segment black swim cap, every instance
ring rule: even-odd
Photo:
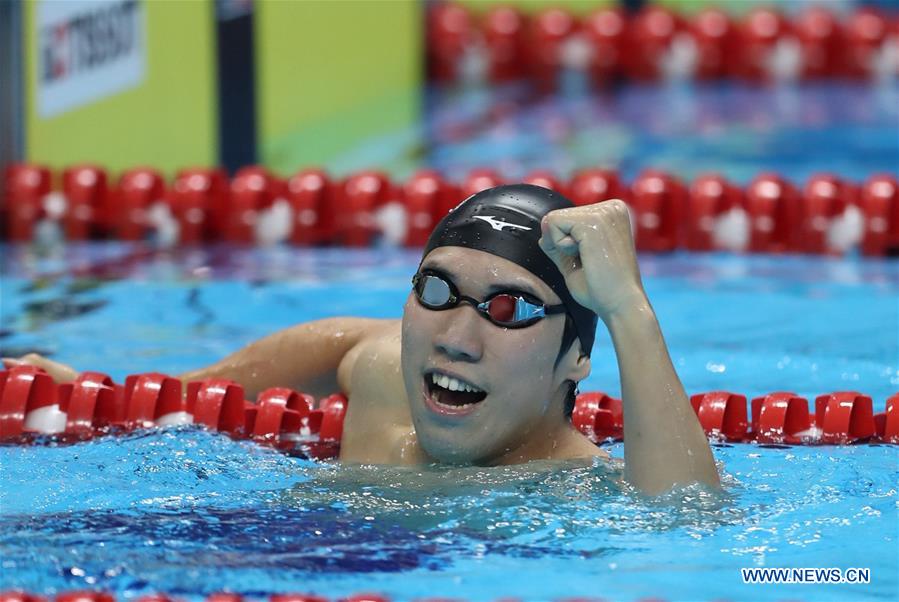
[[[576,335],[580,339],[583,352],[589,356],[592,351],[598,319],[595,313],[577,303],[570,294],[562,274],[554,263],[537,244],[541,234],[541,221],[544,215],[556,209],[574,207],[573,203],[557,192],[538,186],[526,184],[513,184],[490,188],[469,197],[448,213],[436,226],[428,240],[421,260],[437,247],[455,246],[484,251],[511,261],[523,267],[541,279],[559,296],[575,326],[575,332],[566,327],[562,348],[566,350]]]

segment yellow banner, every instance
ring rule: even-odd
[[[26,85],[25,122],[25,153],[28,161],[45,164],[58,169],[75,163],[94,162],[114,172],[139,165],[153,166],[170,175],[176,169],[192,165],[210,165],[216,163],[217,147],[212,6],[211,2],[126,0],[81,1],[37,0],[25,4],[23,36]]]

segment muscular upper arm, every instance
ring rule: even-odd
[[[320,397],[334,393],[339,387],[337,372],[344,358],[362,341],[371,335],[398,321],[348,317],[334,317],[302,323],[273,333],[254,342],[211,365],[178,376],[184,382],[214,378],[226,378],[237,382],[243,386],[247,395],[253,397],[266,388],[286,386]]]

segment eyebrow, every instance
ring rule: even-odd
[[[513,283],[494,283],[489,286],[486,292],[488,296],[496,292],[505,291],[516,291],[526,293],[538,299],[543,299],[543,295],[539,293],[531,286],[523,281],[518,281]],[[425,262],[420,269],[423,270],[429,270],[437,272],[447,277],[455,283],[457,279],[452,271],[440,265],[429,262]]]

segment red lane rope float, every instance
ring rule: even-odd
[[[204,602],[243,602],[248,599],[253,600],[266,599],[270,602],[390,602],[391,598],[375,593],[359,593],[337,598],[329,598],[321,595],[297,593],[275,594],[262,598],[257,596],[246,598],[239,594],[223,592],[208,595]],[[52,599],[56,602],[115,602],[116,598],[110,593],[82,590],[62,592],[53,596],[45,596],[19,591],[0,591],[0,602],[48,602]],[[168,596],[164,594],[153,594],[136,597],[134,602],[179,602],[180,598]],[[415,598],[414,602],[458,602],[459,598]],[[642,598],[636,602],[664,602],[664,598]],[[598,598],[558,598],[559,601],[590,600],[602,600]],[[516,598],[500,598],[508,602]]]
[[[198,424],[236,438],[249,438],[263,444],[321,459],[337,456],[346,408],[346,398],[338,394],[329,396],[317,404],[312,396],[283,388],[274,388],[262,391],[254,403],[245,400],[243,388],[229,380],[217,379],[187,383],[186,394],[182,394],[182,381],[157,373],[130,375],[124,385],[115,384],[106,374],[85,371],[72,383],[57,385],[47,373],[30,366],[19,366],[0,373],[0,442],[30,443],[43,434],[63,442],[75,442],[106,434],[124,434],[140,428],[186,424]]]
[[[631,15],[616,7],[602,7],[580,18],[563,8],[550,8],[530,15],[509,6],[493,8],[482,14],[450,1],[431,4],[427,20],[427,59],[429,79],[442,83],[500,83],[527,78],[544,93],[557,88],[563,72],[580,72],[598,88],[625,79],[644,81],[696,79],[702,81],[736,78],[752,82],[831,79],[836,78],[884,80],[899,76],[899,14],[865,7],[840,16],[821,7],[810,7],[790,18],[773,8],[758,7],[738,19],[719,9],[709,8],[690,16],[678,14],[665,7],[650,5]]]
[[[338,456],[348,401],[343,394],[333,394],[317,401],[312,396],[285,388],[270,388],[260,393],[254,402],[246,400],[242,386],[223,378],[186,383],[157,372],[128,376],[122,386],[100,372],[82,372],[74,382],[57,385],[46,372],[32,366],[18,366],[0,373],[0,441],[7,443],[29,443],[43,440],[42,435],[56,441],[75,442],[106,434],[123,434],[142,428],[196,423],[239,439],[249,439],[288,452],[321,459]],[[720,391],[695,394],[689,399],[703,429],[713,440],[773,444],[844,444],[866,442],[899,444],[899,392],[886,399],[885,411],[874,415],[872,398],[859,392],[831,392],[816,397],[811,413],[807,399],[790,392],[776,392],[752,399],[747,409],[747,398],[737,393]],[[623,439],[624,421],[622,401],[599,391],[578,395],[571,423],[595,443]]]
[[[223,592],[207,595],[204,602],[240,602],[265,599],[269,602],[390,602],[391,598],[375,593],[359,593],[337,598],[329,598],[322,595],[298,593],[274,594],[266,598],[255,596],[248,598],[236,593]],[[62,592],[51,597],[20,591],[0,591],[0,602],[47,602],[52,599],[56,602],[115,602],[116,598],[112,594],[96,591],[83,590]],[[179,602],[181,598],[160,594],[151,594],[134,598],[135,602]],[[415,602],[453,602],[461,599],[456,598],[424,598],[414,598]],[[664,602],[659,598],[647,598],[638,600],[638,602]],[[558,598],[560,602],[564,600],[589,600],[585,598]],[[499,600],[514,600],[514,598],[503,598]]]
[[[67,602],[117,602],[114,595],[104,592],[83,590],[62,592],[53,596],[45,596],[19,591],[0,591],[0,602]],[[266,598],[255,596],[248,599],[255,600],[266,599],[270,602],[390,602],[390,598],[380,594],[364,593],[352,594],[338,598],[330,598],[314,594],[293,593],[295,594],[273,594]],[[243,602],[248,598],[229,592],[221,592],[207,596],[204,602]],[[164,594],[150,594],[134,598],[134,602],[178,602],[182,598],[168,596]],[[413,598],[414,602],[458,602],[460,598]],[[601,600],[601,598],[575,598],[561,597],[558,601],[589,600]],[[664,598],[641,598],[636,602],[664,602]],[[518,598],[499,598],[508,602]]]
[[[52,172],[38,165],[12,165],[5,171],[7,238],[19,243],[35,238],[41,224],[57,225],[58,237],[72,240],[111,237],[127,240],[152,239],[160,246],[187,245],[222,240],[234,243],[369,246],[379,239],[411,247],[422,247],[436,223],[462,199],[506,180],[491,169],[474,169],[460,182],[449,182],[432,170],[419,171],[403,183],[392,182],[384,173],[366,170],[337,181],[318,169],[303,170],[283,180],[259,166],[244,167],[229,181],[221,170],[183,169],[169,187],[158,172],[143,167],[124,172],[113,188],[106,173],[91,165],[65,169],[61,191],[52,190]],[[541,169],[527,174],[521,181],[555,189],[582,205],[619,197],[629,205],[637,249],[643,252],[670,252],[675,250],[840,255],[857,249],[866,256],[899,255],[899,183],[893,174],[875,174],[859,184],[830,173],[815,174],[799,186],[774,173],[760,173],[742,189],[719,174],[703,174],[689,183],[663,171],[646,169],[629,184],[622,182],[615,171],[585,168],[567,180]]]
[[[19,591],[0,591],[0,602],[47,602],[52,599],[56,602],[115,602],[116,598],[111,594],[103,592],[84,590],[62,592],[53,596],[45,596]],[[390,598],[375,593],[358,593],[338,598],[330,598],[312,594],[294,593],[274,594],[266,598],[270,602],[336,602],[390,602]],[[222,592],[209,595],[205,598],[205,602],[244,602],[246,598],[236,593]],[[164,594],[152,594],[136,597],[134,602],[177,602],[181,599],[177,597],[170,597]],[[438,602],[447,599],[429,598],[418,598],[416,602]],[[251,599],[259,599],[257,596]]]

